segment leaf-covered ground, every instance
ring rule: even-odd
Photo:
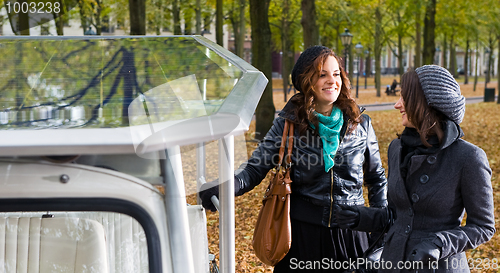
[[[488,156],[489,162],[493,172],[492,182],[496,207],[495,211],[496,227],[500,228],[498,222],[500,211],[500,104],[492,103],[467,104],[465,118],[461,125],[465,133],[464,139],[475,144],[483,149]],[[252,244],[253,231],[261,203],[261,199],[266,186],[269,182],[269,176],[256,188],[242,196],[235,198],[236,272],[246,273],[251,272],[272,272],[272,268],[261,263],[253,253]],[[398,110],[369,112],[378,138],[383,164],[387,168],[387,149],[389,144],[403,129],[400,124],[401,118]],[[498,261],[493,264],[492,259],[500,259],[500,233],[496,233],[492,240],[476,249],[467,252],[468,257],[479,260],[473,265],[477,268],[481,260],[481,269],[473,269],[472,272],[498,272]],[[218,261],[219,245],[218,213],[207,212],[207,226],[210,252],[216,255]],[[375,96],[375,90],[360,93],[359,104],[373,103],[381,98]],[[462,87],[462,93],[467,97],[484,95],[484,85],[478,85],[477,91],[472,91],[472,84]],[[207,160],[207,180],[217,177],[218,160]],[[241,161],[252,152],[256,144],[250,140],[247,144],[247,155],[239,155]],[[383,94],[381,99],[394,102],[398,97],[388,97]],[[275,105],[279,105],[279,100],[283,100],[282,93],[280,98],[275,91]],[[246,135],[247,139],[251,139],[253,127]],[[188,199],[190,203],[196,203],[192,194]],[[186,181],[190,180],[185,173]],[[491,269],[496,265],[496,269]],[[487,263],[486,258],[490,259]]]

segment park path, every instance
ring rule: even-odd
[[[364,107],[367,111],[374,111],[393,110],[394,108],[394,102],[390,102],[386,103],[368,104],[361,104],[360,106]],[[480,96],[476,97],[467,97],[466,100],[466,104],[478,103],[484,101],[484,97],[483,96]],[[281,111],[281,109],[277,109],[276,111],[276,115],[275,116]],[[498,96],[499,95],[495,96],[495,101],[498,101]]]
[[[368,111],[376,111],[389,110],[393,110],[394,108],[394,103],[390,102],[392,103],[386,103],[372,104],[360,105],[363,107]],[[484,97],[483,96],[480,96],[476,97],[467,97],[466,100],[466,104],[478,103],[484,101]],[[495,96],[495,101],[498,101],[498,96]]]

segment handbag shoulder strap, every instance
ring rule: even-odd
[[[285,167],[289,167],[291,163],[291,157],[293,145],[293,140],[294,124],[288,120],[286,118],[285,122],[279,153],[279,164],[277,167],[278,170],[280,168],[282,163],[283,163],[285,148],[285,144],[288,137],[288,146],[287,153],[285,157]]]
[[[291,158],[293,146],[294,130],[294,123],[290,122],[289,123],[288,143],[288,146],[287,153],[285,157],[285,161],[286,165],[287,168],[291,166]]]

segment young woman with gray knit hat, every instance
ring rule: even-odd
[[[251,190],[262,181],[270,169],[275,166],[286,119],[295,124],[291,171],[291,202],[290,207],[292,244],[290,251],[274,268],[274,272],[297,272],[301,270],[315,271],[342,272],[349,268],[350,262],[360,257],[368,246],[367,233],[339,228],[336,218],[334,208],[336,204],[355,205],[364,205],[362,183],[367,186],[370,206],[383,207],[387,206],[385,172],[381,163],[377,139],[370,119],[354,101],[350,93],[350,83],[338,58],[330,48],[322,46],[315,46],[307,49],[300,55],[292,71],[292,83],[299,92],[291,98],[274,122],[272,127],[247,162],[240,167],[235,176],[236,195],[240,195]],[[218,194],[218,189],[207,183],[202,188],[200,195],[204,208],[215,210],[209,198]]]
[[[462,139],[464,134],[459,124],[463,121],[465,110],[465,99],[460,93],[460,87],[451,74],[444,68],[434,65],[428,65],[406,72],[401,79],[401,96],[394,107],[401,112],[401,123],[405,127],[402,134],[390,144],[388,152],[388,202],[395,219],[386,236],[382,257],[385,267],[378,272],[408,272],[411,267],[419,272],[470,272],[469,267],[478,266],[479,262],[467,260],[464,251],[475,248],[490,239],[495,232],[494,210],[491,179],[491,171],[485,152],[480,148]],[[337,213],[341,226],[364,231],[381,230],[387,221],[387,211],[367,208],[341,206]],[[466,224],[461,226],[465,211],[467,213]]]

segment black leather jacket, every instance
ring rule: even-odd
[[[346,134],[348,121],[348,117],[344,115],[344,123],[341,133],[341,141],[334,160],[336,165],[327,173],[324,166],[322,150],[323,145],[319,136],[314,133],[312,129],[308,129],[305,135],[300,136],[296,125],[294,135],[294,147],[292,156],[291,213],[292,218],[310,223],[332,227],[337,227],[333,204],[363,205],[364,201],[362,184],[363,180],[367,187],[370,206],[386,206],[387,181],[380,157],[378,143],[369,116],[362,114],[362,121],[352,133]],[[239,195],[251,190],[262,181],[270,169],[277,165],[278,155],[285,119],[296,120],[292,110],[295,106],[289,102],[275,120],[272,127],[247,162],[240,167],[236,176],[240,184]]]

